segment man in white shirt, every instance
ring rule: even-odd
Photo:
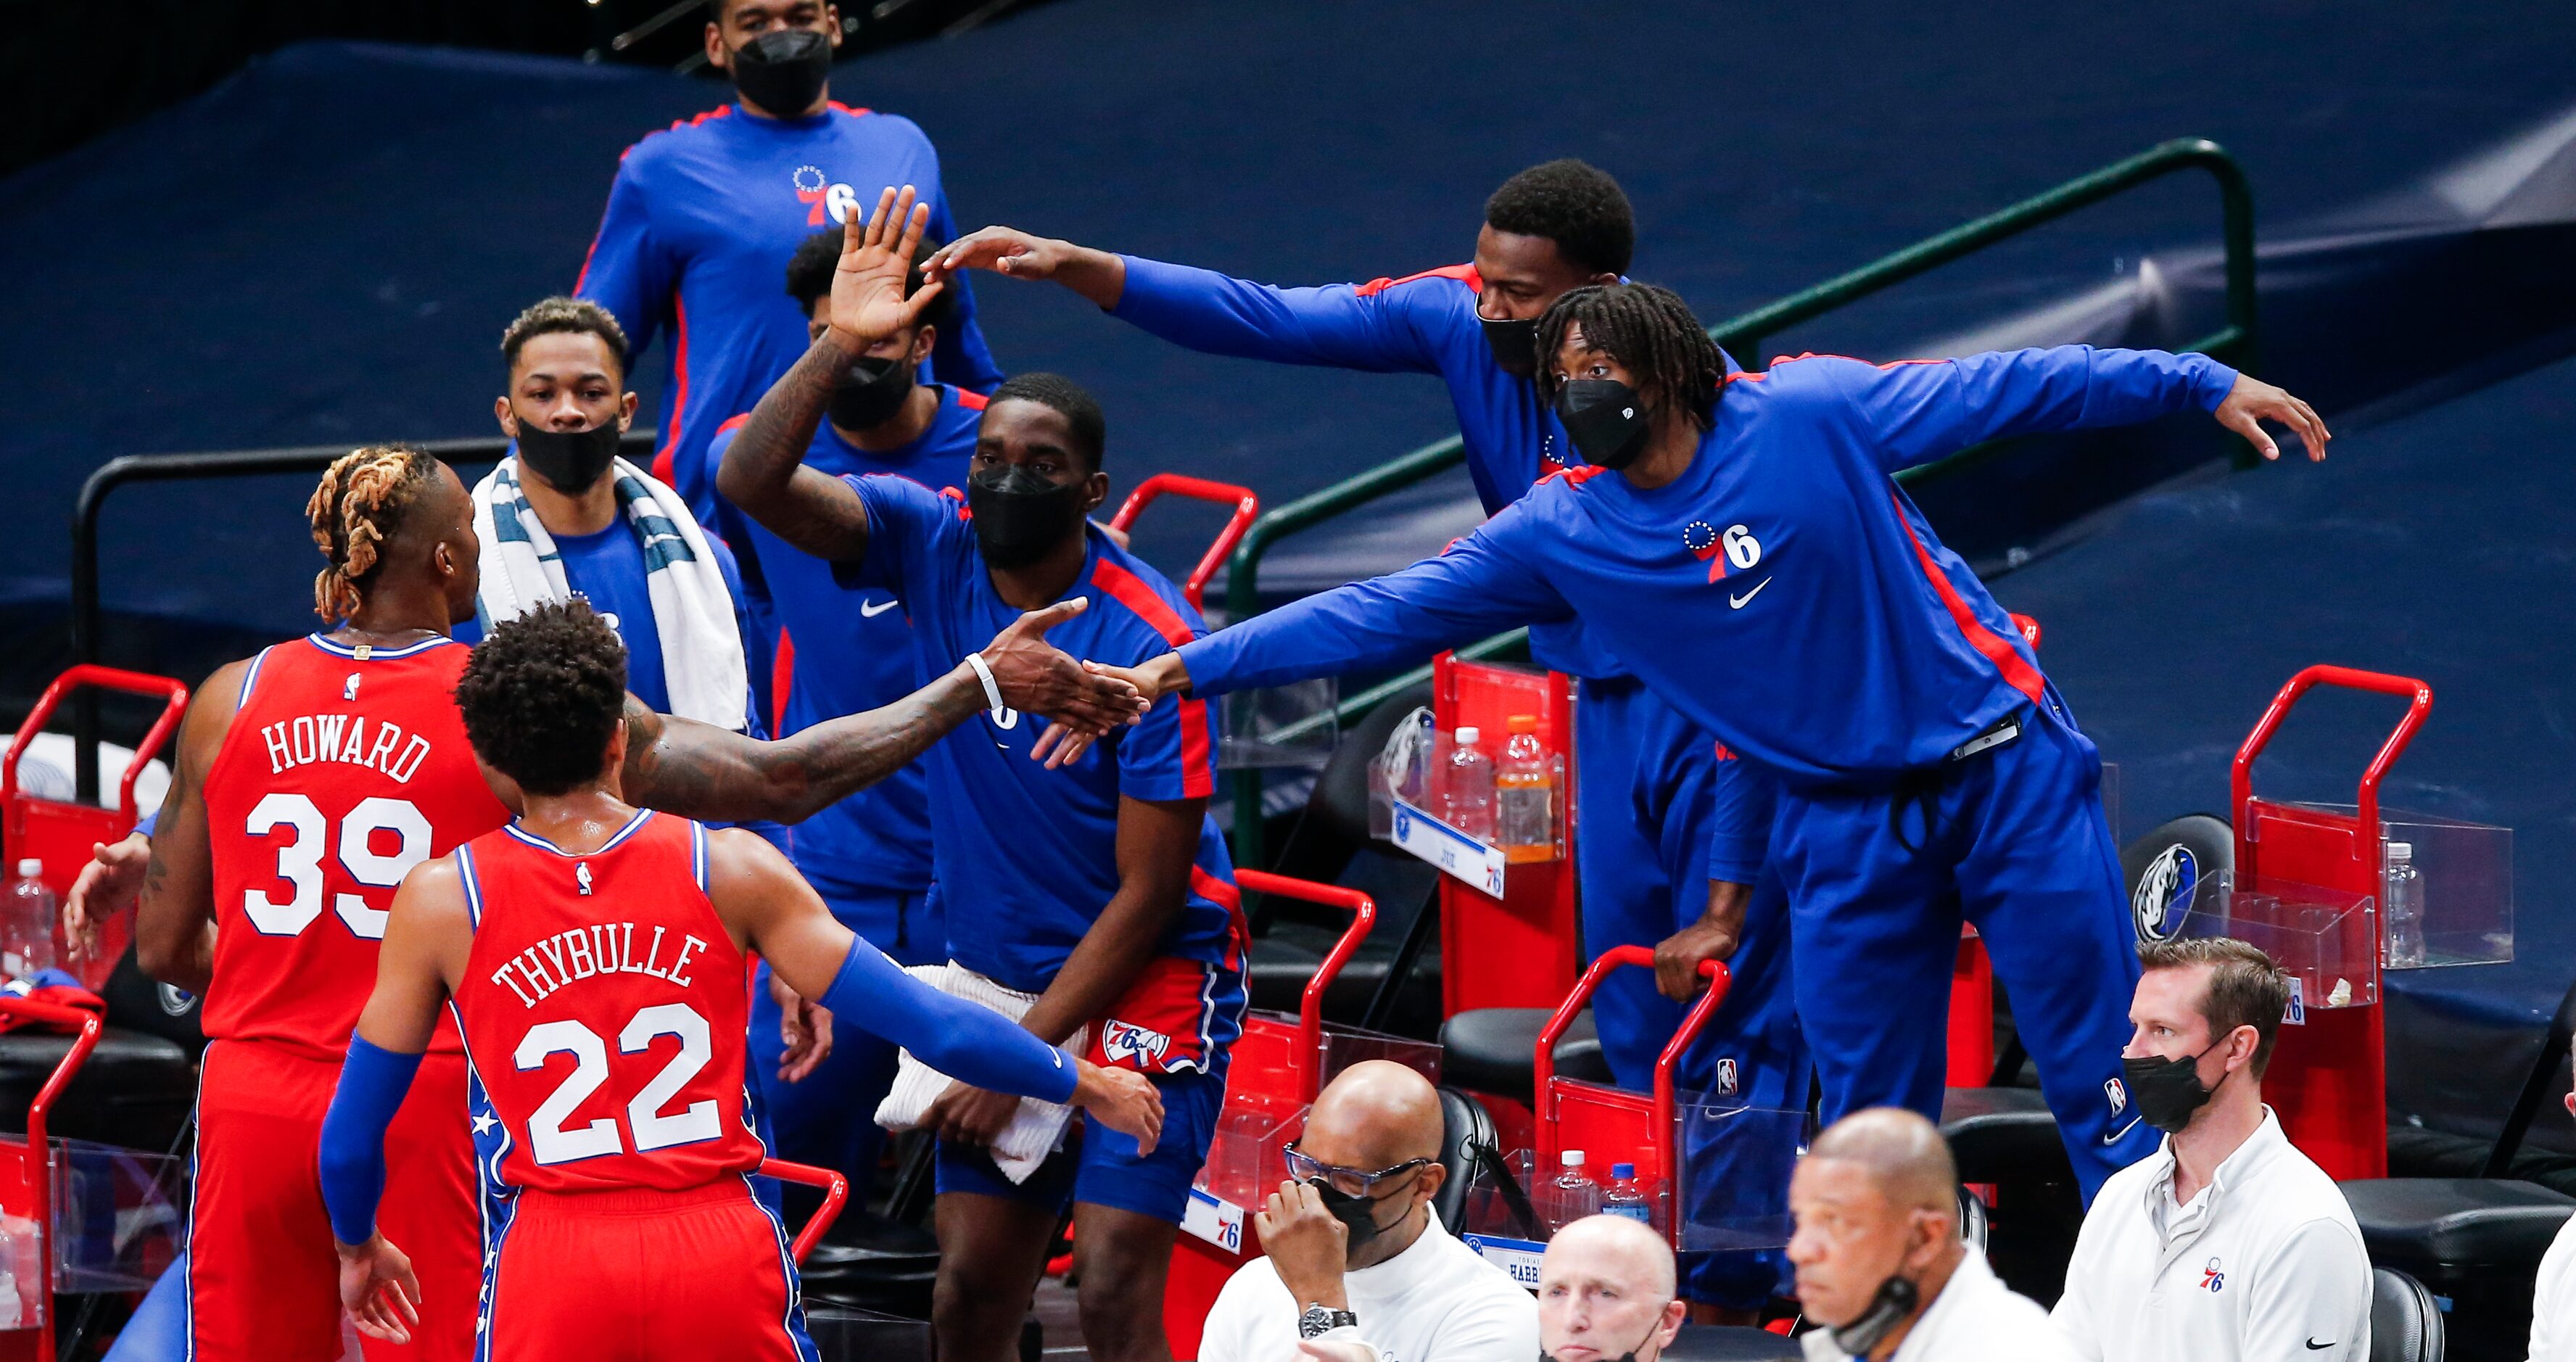
[[[1955,1162],[1937,1128],[1917,1113],[1891,1107],[1853,1113],[1821,1133],[1793,1174],[1789,1196],[1796,1227],[1788,1249],[1803,1313],[1822,1326],[1801,1340],[1809,1362],[1951,1362],[2072,1362],[2074,1355],[2040,1306],[2006,1288],[1962,1239]]]
[[[2087,1213],[2054,1316],[2082,1357],[2104,1362],[2365,1361],[2370,1355],[2371,1268],[2353,1215],[2334,1181],[2288,1142],[2259,1088],[2290,996],[2290,981],[2263,952],[2240,941],[2209,937],[2151,944],[2140,952],[2144,971],[2129,1010],[2135,1033],[2124,1055],[2127,1093],[2141,1118],[2168,1135],[2157,1154],[2110,1177]]]
[[[2576,1362],[2576,1218],[2571,1218],[2561,1229],[2544,1256],[2538,1269],[2528,1352],[2529,1362]],[[2576,1090],[2563,1099],[2571,1115],[2576,1115]]]
[[[1551,1239],[1541,1263],[1538,1310],[1540,1362],[1655,1362],[1677,1334],[1689,1307],[1678,1298],[1674,1255],[1668,1243],[1648,1225],[1632,1218],[1603,1214],[1573,1221]]]
[[[1350,1066],[1321,1091],[1287,1160],[1290,1177],[1254,1216],[1265,1257],[1246,1264],[1226,1283],[1206,1320],[1198,1359],[1209,1362],[1530,1362],[1540,1348],[1536,1306],[1528,1293],[1445,1230],[1429,1205],[1447,1172],[1438,1161],[1445,1127],[1436,1091],[1421,1075],[1401,1065],[1371,1060]]]

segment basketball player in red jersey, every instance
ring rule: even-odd
[[[714,1356],[794,1362],[801,1354],[796,1292],[780,1226],[753,1197],[747,1177],[764,1155],[745,1113],[746,958],[755,950],[799,991],[973,1085],[1078,1105],[1150,1147],[1163,1121],[1159,1094],[1140,1074],[1082,1063],[993,1012],[919,984],[837,920],[781,853],[755,835],[642,811],[621,799],[625,654],[617,636],[584,601],[546,605],[495,629],[469,661],[455,694],[475,755],[523,792],[520,818],[410,872],[393,902],[375,990],[360,1020],[321,1138],[321,1180],[343,1261],[342,1298],[371,1337],[404,1336],[415,1289],[407,1257],[376,1225],[388,1132],[450,1011],[466,1039],[484,1164],[504,1187],[484,1289],[489,1357],[499,1362],[576,1357],[639,1362]]]
[[[475,763],[450,694],[468,654],[445,633],[473,613],[478,555],[464,486],[442,462],[410,450],[365,448],[333,464],[306,509],[328,565],[316,580],[316,612],[343,625],[220,668],[199,690],[182,727],[171,792],[152,843],[137,923],[138,961],[155,978],[204,994],[209,1045],[202,1074],[188,1285],[193,1355],[200,1360],[338,1358],[336,1273],[314,1169],[321,1116],[370,983],[393,889],[410,867],[502,824],[509,814]],[[644,711],[627,696],[627,787],[638,798],[701,817],[794,820],[891,771],[986,703],[982,682],[965,666],[903,702],[770,744]],[[421,1256],[427,1313],[413,1345],[370,1344],[373,1356],[470,1357],[481,1251],[461,1049],[451,1029],[437,1044],[419,1097],[395,1124],[401,1206],[393,1224]],[[1103,718],[1116,697],[1067,680],[1072,663],[1039,641],[1049,619],[1029,615],[983,654],[999,688]]]

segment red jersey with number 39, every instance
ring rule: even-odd
[[[380,941],[395,888],[413,866],[503,824],[509,816],[476,765],[452,694],[470,649],[442,637],[392,648],[352,646],[317,635],[265,648],[248,665],[232,724],[205,780],[217,937],[203,1023],[210,1038],[277,1042],[311,1058],[338,1064],[376,979]],[[443,1026],[431,1048],[453,1054],[458,1040]]]
[[[485,1160],[507,1184],[548,1191],[638,1188],[680,1192],[754,1170],[765,1151],[746,1121],[747,962],[707,896],[706,829],[685,819],[642,811],[595,852],[569,853],[515,823],[471,841],[458,855],[475,935],[454,1002],[476,1081],[502,1126],[501,1156]]]

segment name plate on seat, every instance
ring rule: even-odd
[[[1490,846],[1456,829],[1400,797],[1394,800],[1392,839],[1396,846],[1495,899],[1504,898],[1506,858],[1502,849]]]

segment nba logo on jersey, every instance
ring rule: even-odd
[[[1723,1096],[1734,1096],[1739,1090],[1739,1071],[1736,1061],[1730,1057],[1719,1058],[1716,1068],[1715,1081],[1717,1094]]]
[[[586,896],[593,894],[592,876],[586,861],[577,863],[576,882],[580,894]]]
[[[1169,1037],[1127,1022],[1112,1020],[1104,1023],[1102,1045],[1105,1058],[1113,1063],[1126,1058],[1141,1061],[1158,1061],[1170,1044]]]
[[[360,686],[360,677],[358,673],[352,672],[345,677],[344,690],[344,702],[354,702]]]

